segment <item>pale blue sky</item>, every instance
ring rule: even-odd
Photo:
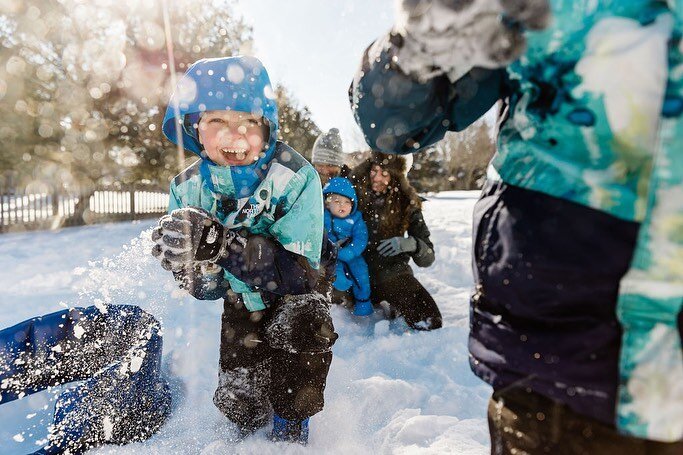
[[[238,0],[238,8],[248,22],[252,24],[254,35],[254,54],[263,61],[274,83],[280,82],[287,86],[298,100],[309,107],[318,126],[324,130],[334,127],[340,128],[346,152],[357,149],[363,144],[361,134],[354,122],[349,106],[347,93],[348,87],[357,68],[363,51],[372,41],[390,28],[394,17],[393,0]]]

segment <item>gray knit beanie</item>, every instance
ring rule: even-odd
[[[342,142],[339,134],[339,130],[335,128],[331,128],[327,133],[323,133],[317,138],[313,146],[311,162],[314,164],[325,164],[342,167],[345,163],[342,147]]]

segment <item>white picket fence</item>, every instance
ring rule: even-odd
[[[0,193],[0,233],[17,230],[42,229],[57,226],[70,226],[88,223],[142,219],[160,215],[166,212],[169,201],[168,193],[158,191],[134,189],[128,190],[95,190],[91,195],[73,195],[54,193],[32,193],[17,194],[16,190]],[[75,217],[79,201],[88,196],[87,207],[83,208],[83,217]]]

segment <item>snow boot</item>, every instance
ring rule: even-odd
[[[309,427],[309,418],[302,420],[288,420],[274,414],[274,419],[273,430],[271,434],[271,440],[276,441],[294,442],[304,445],[306,445],[308,441]]]
[[[353,315],[358,316],[368,316],[373,314],[373,307],[371,302],[366,300],[367,301],[357,301],[354,306]]]

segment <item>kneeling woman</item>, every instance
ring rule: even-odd
[[[369,241],[364,256],[368,264],[372,292],[371,301],[376,303],[387,302],[392,310],[404,317],[410,327],[420,330],[430,330],[440,328],[442,324],[442,316],[433,298],[414,276],[409,263],[410,257],[418,267],[429,267],[434,261],[434,252],[429,231],[424,221],[421,209],[421,199],[405,177],[406,169],[405,159],[400,156],[374,152],[371,157],[352,170],[350,178],[354,184],[359,201],[359,208],[368,227]]]

